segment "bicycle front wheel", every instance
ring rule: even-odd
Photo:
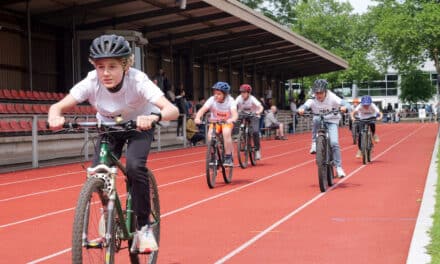
[[[213,142],[209,142],[207,146],[206,167],[206,177],[209,188],[213,188],[215,187],[217,172],[218,161],[217,159],[215,146],[214,146]]]
[[[218,152],[218,156],[221,160],[221,166],[224,182],[228,184],[232,182],[232,180],[233,166],[224,166],[223,164],[225,153],[225,149],[223,144],[219,144],[217,154]]]
[[[72,263],[79,264],[84,262],[89,263],[113,263],[115,259],[114,256],[116,247],[115,244],[115,212],[113,209],[111,215],[106,214],[107,209],[108,199],[103,193],[104,183],[101,179],[93,178],[89,178],[85,183],[80,193],[76,208],[73,226],[72,243]],[[110,237],[105,244],[105,237],[107,226],[111,226]],[[110,221],[110,225],[107,223]]]
[[[238,137],[237,148],[237,154],[239,163],[241,168],[246,168],[248,164],[248,140],[249,140],[247,135],[243,129],[240,129]]]
[[[368,156],[367,158],[368,152],[368,146],[367,148],[368,140],[368,134],[364,132],[362,132],[361,141],[361,146],[362,158],[363,164],[367,164],[368,162]]]
[[[149,217],[149,223],[152,229],[157,243],[160,249],[160,203],[158,189],[156,180],[152,172],[147,168],[147,175],[149,182],[150,205],[151,209]],[[130,260],[132,264],[154,264],[157,262],[159,251],[155,251],[150,254],[141,254],[131,253],[130,251],[132,240],[130,240],[128,249],[130,256]],[[131,232],[135,232],[137,224],[134,216],[131,227]]]
[[[325,192],[328,186],[328,180],[327,182],[328,172],[328,167],[326,158],[327,152],[327,150],[326,139],[324,135],[319,135],[316,140],[316,161],[318,169],[318,178],[320,190],[321,192]]]

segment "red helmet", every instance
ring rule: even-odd
[[[252,87],[248,84],[242,84],[240,87],[240,92],[246,92],[251,93],[252,89]]]

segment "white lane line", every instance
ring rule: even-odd
[[[329,193],[329,191],[335,188],[350,178],[368,165],[362,165],[353,171],[348,175],[329,188],[327,192],[320,193],[304,204],[271,225],[252,238],[241,245],[220,259],[215,262],[215,264],[220,264],[224,263],[241,252],[273,230],[277,227],[282,224],[319,199],[325,195]],[[423,128],[423,126],[400,140],[392,145],[372,159],[373,161],[379,158],[398,145]]]

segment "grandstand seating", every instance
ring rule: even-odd
[[[47,115],[50,105],[62,99],[66,94],[62,93],[42,91],[30,91],[6,89],[0,89],[0,136],[7,136],[30,135],[32,131],[32,120],[31,115]],[[65,114],[78,116],[95,115],[96,113],[95,109],[89,105],[77,105]],[[42,116],[37,123],[38,132],[41,134],[45,133],[49,131],[46,126],[46,121],[44,116]]]

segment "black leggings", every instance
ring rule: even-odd
[[[130,185],[133,204],[133,209],[137,217],[138,225],[139,228],[149,223],[148,222],[148,216],[151,210],[150,205],[149,181],[147,177],[146,161],[150,150],[151,144],[153,137],[154,131],[153,129],[140,132],[138,131],[120,132],[110,133],[109,145],[110,149],[117,158],[121,157],[124,145],[127,143],[126,156],[126,165],[127,177]],[[99,163],[99,155],[100,147],[98,143],[96,147],[93,163],[95,165]]]
[[[361,134],[362,128],[359,124],[359,122],[357,126],[358,132],[358,145],[360,151],[361,149]],[[376,128],[375,123],[368,123],[370,124],[366,124],[370,126],[371,132],[374,137]]]

